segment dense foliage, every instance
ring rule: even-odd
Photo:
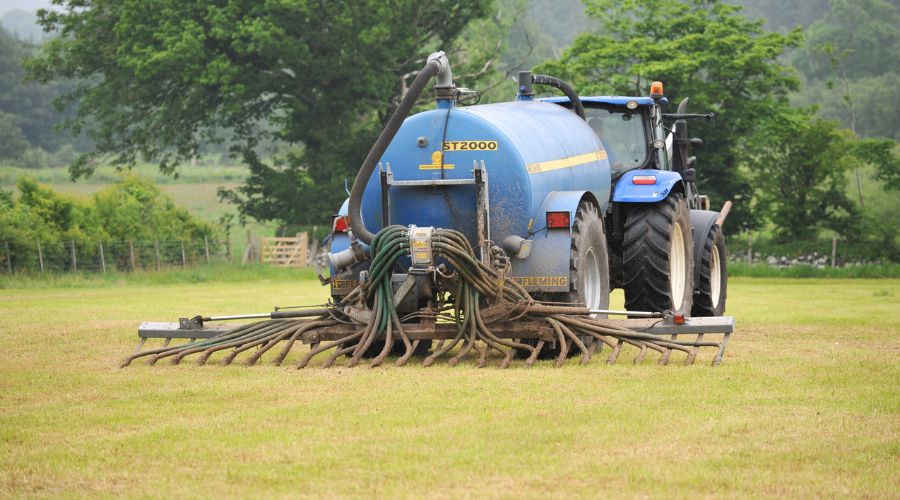
[[[900,6],[889,0],[588,0],[507,0],[353,2],[216,0],[202,3],[163,0],[150,9],[139,1],[96,2],[53,0],[59,6],[38,16],[47,33],[41,54],[29,64],[30,74],[46,84],[25,80],[21,62],[37,50],[38,37],[24,29],[24,13],[4,15],[0,22],[29,38],[25,43],[0,31],[0,158],[14,158],[17,166],[39,167],[54,163],[71,163],[74,177],[90,174],[101,160],[127,167],[142,159],[159,162],[164,172],[174,173],[179,163],[228,148],[251,169],[244,186],[220,193],[246,216],[293,225],[322,224],[344,197],[343,181],[352,178],[372,141],[427,53],[440,47],[451,52],[457,83],[483,91],[483,102],[507,100],[514,91],[514,72],[533,67],[571,81],[581,94],[646,94],[649,81],[663,79],[673,108],[682,97],[691,97],[690,111],[717,111],[716,123],[691,123],[691,135],[705,139],[696,165],[700,184],[717,205],[728,198],[737,202],[728,223],[731,235],[750,229],[776,246],[829,241],[834,234],[873,258],[897,259],[900,168],[898,156],[900,63]],[[62,103],[79,109],[64,123],[71,132],[89,131],[97,148],[75,162],[80,145],[52,130],[59,117],[49,103],[61,94],[69,95]]]
[[[822,18],[813,23],[809,28],[805,45],[793,55],[794,63],[802,73],[806,84],[797,99],[802,104],[820,104],[822,116],[840,120],[843,125],[865,137],[883,137],[900,140],[900,115],[896,111],[900,103],[896,89],[900,82],[900,6],[885,0],[831,0],[831,7]]]
[[[42,84],[26,80],[23,62],[37,50],[37,46],[18,39],[0,27],[0,160],[14,160],[23,165],[35,168],[45,166],[49,153],[55,153],[62,149],[70,150],[76,147],[85,147],[86,145],[57,132],[54,127],[62,118],[53,105],[54,100],[72,87],[69,83],[59,81]],[[69,162],[72,158],[59,158]],[[66,151],[59,156],[66,156]]]
[[[139,159],[156,160],[164,171],[173,171],[178,163],[194,157],[203,143],[227,142],[252,167],[248,184],[230,196],[248,216],[305,223],[324,219],[339,203],[344,179],[353,175],[378,129],[395,105],[395,100],[430,51],[453,48],[453,42],[471,21],[489,14],[490,0],[375,1],[351,2],[223,0],[212,2],[159,1],[149,8],[142,1],[86,2],[78,0],[54,0],[61,10],[40,11],[40,24],[62,34],[45,45],[41,56],[30,63],[31,74],[40,79],[73,78],[82,81],[68,99],[78,102],[78,114],[66,125],[76,131],[89,124],[96,150],[79,158],[72,168],[73,176],[89,174],[95,159],[109,158],[117,164],[132,165]],[[256,147],[266,134],[301,147],[274,165],[264,163]],[[484,54],[456,56],[457,70],[484,65]]]
[[[62,195],[27,178],[21,178],[18,183],[18,196],[0,190],[0,240],[12,248],[14,257],[21,265],[37,258],[33,250],[39,242],[46,249],[72,244],[95,249],[98,241],[145,240],[202,242],[205,236],[215,245],[217,232],[214,226],[197,218],[185,209],[177,206],[154,185],[135,176],[123,176],[119,182],[94,194],[90,199],[84,200]],[[15,249],[30,249],[17,253]]]
[[[699,184],[719,203],[728,198],[736,201],[731,223],[739,227],[756,227],[761,218],[749,210],[753,187],[746,172],[740,168],[741,160],[752,147],[751,134],[788,104],[788,93],[798,88],[797,78],[777,59],[788,49],[801,43],[798,31],[785,35],[763,31],[762,21],[751,21],[740,15],[739,9],[716,0],[681,2],[665,0],[588,0],[587,13],[602,25],[598,30],[580,35],[559,60],[545,63],[540,70],[572,81],[581,94],[646,95],[652,80],[663,80],[667,95],[676,101],[690,96],[690,109],[699,112],[717,112],[718,120],[711,124],[693,122],[691,131],[706,141],[697,166]]]

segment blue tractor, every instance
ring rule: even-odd
[[[710,211],[710,197],[700,194],[696,184],[695,157],[690,154],[691,148],[702,145],[702,139],[687,136],[687,120],[697,118],[713,120],[714,114],[686,114],[687,98],[681,102],[676,113],[661,112],[669,101],[663,95],[661,82],[654,82],[650,97],[599,96],[579,97],[585,120],[600,138],[609,157],[612,181],[612,194],[605,218],[609,248],[611,287],[624,289],[627,310],[683,310],[695,316],[719,316],[724,313],[727,288],[727,268],[725,242],[722,226],[731,204],[727,201],[720,212]],[[543,100],[572,108],[572,101],[567,97]],[[522,89],[532,75],[521,74]]]
[[[580,353],[584,364],[607,345],[612,350],[607,362],[614,362],[625,345],[639,349],[635,361],[656,350],[663,365],[678,350],[692,363],[702,346],[718,348],[713,364],[721,361],[734,321],[720,316],[725,306],[725,250],[721,230],[726,211],[710,212],[708,198],[698,194],[689,148],[701,141],[687,138],[685,101],[674,115],[664,115],[662,88],[653,88],[650,97],[580,97],[568,84],[552,76],[521,74],[518,94],[512,102],[467,106],[461,105],[472,92],[455,86],[447,57],[439,52],[430,55],[362,164],[347,199],[335,217],[329,255],[331,303],[315,308],[277,309],[272,313],[184,318],[178,324],[150,323],[138,330],[141,338],[205,338],[197,343],[139,352],[124,362],[143,356],[181,358],[198,352],[203,363],[216,351],[230,349],[229,362],[242,352],[258,346],[247,362],[251,364],[280,342],[285,345],[275,363],[283,361],[297,340],[312,345],[297,367],[328,351],[325,367],[348,355],[348,367],[367,357],[376,366],[395,354],[399,365],[420,354],[426,367],[446,355],[452,365],[476,352],[479,366],[498,356],[503,368],[519,357],[529,366],[541,357],[555,357],[559,366],[571,355]],[[434,77],[435,108],[413,115],[410,110]],[[204,322],[253,318],[265,320],[229,330],[210,328]],[[534,99],[534,85],[549,86],[564,92],[564,99]],[[611,286],[625,289],[626,310],[609,310]],[[675,121],[667,135],[666,120]]]

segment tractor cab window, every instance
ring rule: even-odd
[[[592,107],[585,109],[585,119],[601,140],[607,152],[612,170],[612,176],[616,177],[627,171],[643,166],[647,161],[649,152],[645,126],[640,110],[629,110],[625,109]]]

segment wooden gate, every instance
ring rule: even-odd
[[[308,265],[308,238],[306,233],[298,233],[296,237],[269,237],[261,238],[260,261],[264,263],[271,264],[280,267],[304,267]]]

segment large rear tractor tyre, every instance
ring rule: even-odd
[[[627,310],[659,312],[668,310],[686,313],[692,311],[693,295],[693,239],[688,207],[682,195],[675,193],[657,204],[636,205],[627,213],[623,251],[623,285]]]
[[[699,281],[693,303],[692,316],[699,317],[720,316],[724,314],[727,294],[727,259],[724,234],[718,225],[712,225],[704,246],[699,273]]]
[[[603,220],[596,205],[589,201],[582,201],[579,205],[573,225],[569,262],[571,280],[569,293],[548,294],[547,300],[585,304],[589,309],[609,309],[610,277],[607,243]],[[547,343],[537,358],[542,359],[552,359],[557,357],[561,346],[557,343],[553,344]],[[568,355],[578,355],[578,349],[573,346]],[[520,357],[528,357],[528,352],[520,351],[516,354]],[[528,340],[522,342],[536,346],[536,341]]]

